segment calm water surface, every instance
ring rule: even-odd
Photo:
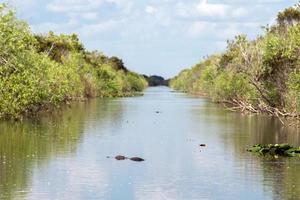
[[[5,122],[0,122],[0,199],[68,199],[157,200],[242,199],[300,199],[300,158],[285,158],[273,159],[254,156],[244,150],[251,145],[258,143],[289,143],[300,146],[300,132],[295,129],[282,127],[279,121],[265,116],[247,116],[227,111],[223,108],[204,99],[195,98],[184,94],[172,92],[168,87],[148,88],[143,96],[139,97],[107,100],[98,99],[83,103],[77,103],[52,117],[44,117],[39,120],[29,120],[21,123]],[[114,156],[119,154],[130,156],[139,156],[147,160],[138,164],[129,160],[117,161],[106,156]],[[202,143],[208,144],[205,148],[198,146]]]

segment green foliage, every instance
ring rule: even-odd
[[[260,155],[269,156],[284,156],[288,157],[299,156],[300,154],[300,147],[293,147],[288,144],[271,144],[265,145],[257,144],[247,149],[247,151],[260,154]]]
[[[190,82],[188,81],[192,79],[189,78],[191,74],[191,70],[185,69],[187,70],[184,70],[176,77],[172,80],[171,81],[170,86],[177,90],[179,90],[185,92],[189,92],[190,86]]]
[[[137,74],[132,72],[129,72],[125,77],[125,87],[124,85],[123,90],[126,94],[127,93],[131,91],[139,92],[143,90],[147,85],[147,81],[144,78]]]
[[[98,85],[99,83],[100,96],[103,97],[108,97],[121,96],[122,88],[122,77],[119,76],[118,72],[117,72],[109,65],[105,65],[103,66],[97,70],[97,78],[99,81]]]
[[[149,86],[154,86],[152,87],[161,86],[168,86],[169,84],[169,80],[165,80],[162,76],[154,75],[149,76],[145,75],[143,75],[146,80],[147,81]]]
[[[92,51],[94,52],[85,52],[84,54],[84,58],[86,62],[94,67],[99,67],[103,64],[107,63],[108,61],[108,57],[106,56],[102,53],[97,51]]]
[[[292,113],[299,113],[300,111],[300,73],[299,71],[295,71],[291,73],[290,72],[288,83],[287,104],[286,102],[286,105],[287,109],[292,111]]]
[[[50,73],[57,74],[59,69],[57,65],[44,55],[35,53],[34,45],[36,44],[36,40],[30,32],[27,24],[16,19],[13,12],[9,10],[4,6],[1,11],[0,24],[0,75],[0,116],[18,116],[19,114],[35,110],[35,106],[44,103],[51,103],[51,99],[47,91],[53,92],[53,96],[61,99],[65,98],[61,95],[60,91],[64,85],[53,86],[53,80],[55,77]]]
[[[279,13],[277,16],[277,21],[280,26],[288,26],[293,25],[299,22],[300,20],[300,10],[299,5],[296,5],[296,6],[288,8],[287,7],[284,11],[280,12]]]
[[[223,72],[218,75],[214,81],[214,92],[217,98],[222,100],[223,98],[228,99],[245,99],[245,95],[247,95],[248,89],[248,82],[242,74],[236,74],[228,72]]]
[[[257,107],[263,105],[274,107],[292,113],[299,113],[300,109],[300,28],[299,20],[300,12],[299,6],[296,6],[279,13],[277,18],[278,24],[267,30],[266,34],[250,41],[244,35],[238,36],[233,40],[228,42],[227,50],[221,55],[216,55],[209,57],[189,70],[184,70],[171,81],[171,86],[176,89],[194,93],[200,93],[208,95],[217,101],[229,101],[236,100]]]
[[[56,35],[52,32],[49,32],[48,35],[37,35],[34,37],[38,40],[37,50],[39,53],[42,52],[46,53],[51,59],[61,63],[63,58],[68,56],[73,52],[81,52],[85,51],[83,46],[79,41],[78,37],[76,34],[68,35],[60,34],[62,35]]]
[[[110,58],[98,52],[87,52],[75,34],[69,35],[56,35],[52,32],[44,36],[43,35],[35,36],[31,33],[29,27],[26,23],[16,19],[14,12],[9,9],[6,5],[0,3],[0,117],[19,118],[26,114],[31,114],[43,109],[55,107],[66,101],[79,98],[100,96],[101,97],[112,97],[128,95],[141,91],[146,87],[145,80],[142,76],[136,74],[128,71],[121,59],[114,57]]]
[[[122,70],[126,72],[128,71],[126,67],[124,65],[123,61],[117,57],[113,57],[115,56],[112,57],[108,59],[108,63],[114,68],[112,69],[118,70]]]

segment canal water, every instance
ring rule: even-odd
[[[177,93],[166,87],[147,88],[143,96],[130,98],[110,99],[98,99],[77,103],[52,115],[20,122],[0,122],[0,199],[67,199],[142,200],[188,200],[211,199],[300,199],[300,158],[275,158],[256,156],[246,151],[247,147],[257,143],[289,143],[300,147],[300,132],[295,128],[282,126],[279,120],[267,116],[245,115],[228,111],[221,106],[213,103],[206,99],[198,98],[181,93]],[[135,162],[128,160],[118,161],[113,158],[117,155],[122,155],[130,157],[136,156],[144,158],[145,162]],[[207,144],[200,148],[199,144]]]

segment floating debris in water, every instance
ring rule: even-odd
[[[114,157],[116,158],[114,159],[119,160],[124,160],[128,159],[132,161],[139,162],[145,161],[145,159],[138,157],[133,157],[129,158],[125,156],[121,155],[118,155]],[[108,155],[107,158],[110,158]]]
[[[120,155],[119,155],[114,158],[117,160],[126,160],[127,158],[127,157]]]
[[[146,161],[142,158],[138,157],[133,157],[129,159],[136,162],[139,162]]]
[[[201,144],[198,146],[202,147],[206,147],[206,144]]]
[[[293,157],[297,155],[299,155],[300,157],[300,147],[296,148],[288,144],[268,144],[266,145],[259,144],[252,146],[253,147],[247,149],[247,151],[255,153],[260,153],[258,154],[264,155],[279,156]]]

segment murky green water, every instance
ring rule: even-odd
[[[300,146],[300,131],[290,128],[283,128],[278,120],[263,116],[247,116],[227,111],[221,107],[206,100],[194,98],[184,94],[171,92],[168,88],[160,87],[158,88],[149,88],[142,97],[107,100],[93,100],[89,102],[75,104],[71,107],[52,117],[44,117],[39,120],[26,121],[22,123],[0,122],[0,199],[100,199],[129,200],[136,199],[146,200],[177,199],[181,200],[220,199],[300,199],[300,158],[269,159],[255,156],[244,150],[251,145],[258,143],[282,143],[286,142]],[[130,156],[139,156],[147,160],[138,164],[129,160],[117,161],[106,156],[114,156],[119,154]],[[200,143],[208,144],[205,148],[199,147]]]

